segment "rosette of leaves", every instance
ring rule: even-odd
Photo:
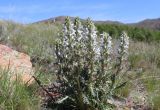
[[[78,18],[76,18],[73,24],[70,20],[68,16],[65,21],[64,27],[62,32],[57,40],[55,52],[58,66],[58,70],[56,74],[57,76],[57,83],[61,84],[57,89],[58,93],[61,94],[61,97],[54,101],[54,105],[59,109],[63,109],[86,110],[106,110],[114,108],[108,101],[114,95],[114,91],[124,86],[126,82],[120,82],[116,80],[117,76],[121,72],[122,68],[121,68],[123,57],[127,52],[128,46],[127,48],[128,42],[125,38],[128,38],[126,34],[122,34],[121,38],[122,42],[119,47],[117,61],[117,65],[112,58],[113,53],[111,37],[107,33],[103,33],[100,37],[98,37],[96,29],[93,22],[89,18],[83,26]]]

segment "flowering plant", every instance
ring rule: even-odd
[[[102,33],[99,38],[93,22],[89,18],[83,27],[78,17],[75,20],[73,24],[70,20],[68,16],[65,21],[64,28],[57,41],[55,50],[58,67],[57,76],[57,83],[60,85],[57,88],[57,90],[60,95],[58,99],[54,101],[55,106],[58,108],[63,106],[63,109],[88,110],[106,110],[112,108],[111,104],[107,101],[115,94],[114,91],[124,86],[126,82],[117,81],[119,75],[122,71],[124,69],[122,65],[127,59],[129,40],[127,35],[124,31],[120,38],[120,43],[117,54],[116,58],[116,62],[113,58],[113,53],[114,49],[112,47],[112,38],[106,33]]]

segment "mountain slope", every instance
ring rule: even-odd
[[[68,16],[57,16],[59,17],[48,18],[50,19],[42,20],[35,23],[64,23],[65,22],[65,18]],[[68,17],[72,20],[74,20],[76,18],[74,17]]]
[[[57,22],[60,23],[64,23],[65,22],[65,18],[68,16],[57,16],[59,17],[55,17],[44,20],[36,22],[37,23],[53,23]],[[118,21],[113,21],[107,20],[105,21],[93,21],[94,23],[99,24],[124,24]],[[73,21],[75,18],[76,17],[68,17]],[[81,21],[85,21],[85,19],[82,19],[80,18]]]
[[[131,23],[127,24],[117,21],[112,21],[108,20],[104,21],[94,21],[95,24],[114,24],[123,25],[134,26],[140,28],[145,28],[155,30],[160,30],[160,18],[156,18],[158,19],[148,19],[141,21],[137,23]],[[36,22],[37,23],[64,23],[66,16],[59,16],[57,17],[56,17],[40,21]],[[76,18],[74,17],[70,17],[71,20],[73,20]],[[85,19],[81,19],[82,21]]]
[[[137,23],[131,24],[132,25],[138,27],[151,29],[156,30],[160,30],[160,18],[156,18],[158,19],[148,19],[141,21]]]

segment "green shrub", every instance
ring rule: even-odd
[[[160,39],[160,32],[158,30],[154,30],[143,28],[141,28],[133,26],[129,26],[121,24],[112,24],[114,23],[109,24],[105,23],[107,24],[101,23],[98,24],[97,22],[96,26],[99,32],[107,32],[113,36],[113,37],[118,38],[118,35],[119,37],[121,31],[124,30],[128,32],[128,34],[130,37],[131,38],[138,41],[145,41],[149,42],[154,41],[159,41]]]

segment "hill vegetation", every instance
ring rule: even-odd
[[[138,27],[134,26],[123,25],[119,24],[96,24],[97,28],[99,32],[103,32],[103,31],[107,32],[112,36],[116,38],[117,38],[118,35],[119,37],[119,32],[123,31],[124,29],[127,33],[128,31],[128,35],[134,40],[143,41],[151,42],[149,41],[159,41],[160,39],[160,31],[156,30],[154,30],[143,28]]]
[[[146,19],[148,20],[141,21],[137,23],[133,23],[127,24],[116,21],[93,21],[96,25],[97,28],[100,33],[103,32],[108,32],[112,37],[117,38],[119,35],[119,33],[125,30],[132,39],[140,41],[148,41],[146,42],[153,41],[159,41],[160,39],[160,19]],[[60,24],[64,23],[65,19],[66,16],[61,16],[53,18],[52,18],[45,20],[43,20],[35,23],[44,23],[49,24],[60,23]],[[71,17],[69,18],[73,21],[75,18],[76,17]],[[83,19],[80,20],[83,22],[85,22],[85,20]]]

